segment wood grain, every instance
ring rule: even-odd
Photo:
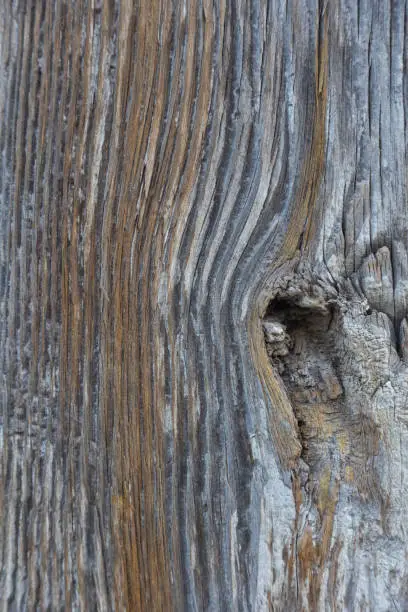
[[[0,603],[3,610],[374,610],[407,609],[407,390],[408,227],[406,174],[407,12],[405,0],[150,0],[1,0],[0,5],[0,364],[1,370]]]

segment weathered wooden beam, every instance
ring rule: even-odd
[[[0,603],[3,610],[376,610],[408,609],[408,540],[405,508],[408,502],[408,324],[408,229],[406,163],[406,0],[228,0],[1,0],[0,5],[0,365],[1,369],[0,504]]]

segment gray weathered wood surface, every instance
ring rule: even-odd
[[[0,0],[0,420],[0,606],[2,610],[160,610],[169,611],[408,610],[408,234],[406,137],[407,71],[407,5],[401,0]]]

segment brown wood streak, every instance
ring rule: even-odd
[[[121,438],[116,435],[119,420],[120,427],[120,412],[112,409],[120,395],[117,378],[114,377],[115,366],[114,347],[114,338],[120,340],[119,329],[114,328],[113,295],[112,250],[114,243],[114,223],[119,179],[118,174],[121,159],[120,146],[123,142],[125,123],[122,116],[126,110],[126,100],[131,67],[130,65],[133,23],[130,3],[122,3],[119,14],[118,35],[118,44],[122,52],[118,55],[116,73],[116,86],[114,104],[112,130],[110,140],[110,153],[107,172],[102,229],[101,284],[102,293],[101,318],[102,323],[101,338],[101,390],[100,395],[101,411],[102,446],[104,453],[104,464],[102,474],[106,471],[106,480],[112,475],[111,458],[116,448],[117,462],[120,468],[121,457],[125,455],[127,449]],[[112,512],[112,529],[117,535],[119,554],[121,550],[120,545],[124,538],[119,532],[121,521],[126,521],[129,501],[124,491],[117,489],[108,497],[104,504],[105,511]],[[126,574],[123,556],[119,556],[115,573],[115,588],[120,605],[128,595],[127,590]],[[133,444],[138,447],[139,433],[138,429],[134,436]],[[133,542],[133,554],[137,555],[138,540]],[[129,532],[131,538],[135,527],[130,523]],[[120,371],[122,360],[121,355],[116,367]],[[136,360],[133,365],[137,367]],[[136,466],[135,473],[139,471]]]
[[[129,7],[127,17],[133,26],[131,33],[138,40],[138,52],[130,79],[134,98],[123,100],[128,103],[129,120],[124,142],[125,160],[119,198],[119,207],[116,218],[115,240],[116,246],[113,264],[114,285],[113,292],[115,319],[114,323],[115,399],[117,424],[115,428],[120,442],[115,455],[117,491],[114,504],[117,569],[115,584],[117,601],[127,609],[143,609],[162,610],[171,604],[169,580],[170,574],[167,563],[164,534],[163,482],[159,476],[163,470],[162,446],[158,408],[153,399],[154,374],[152,357],[152,313],[154,309],[153,265],[151,259],[161,243],[151,241],[157,237],[154,230],[160,212],[160,198],[149,193],[145,171],[153,173],[152,166],[144,167],[144,160],[153,154],[160,129],[164,102],[168,86],[165,73],[158,80],[158,69],[162,64],[158,39],[160,24],[168,14],[168,10],[161,2],[141,6],[135,22]],[[137,241],[132,253],[132,239]],[[159,182],[153,187],[159,192]],[[158,163],[153,156],[152,163]]]
[[[119,491],[116,500],[118,519],[118,552],[122,560],[121,573],[117,578],[117,597],[132,609],[148,608],[160,610],[172,608],[170,591],[164,518],[163,446],[160,409],[165,403],[163,388],[158,385],[155,361],[160,351],[160,336],[155,314],[157,306],[164,245],[165,225],[185,216],[176,213],[177,208],[186,207],[187,197],[192,188],[200,149],[196,144],[189,156],[191,110],[195,79],[193,68],[195,31],[195,3],[190,3],[187,14],[188,22],[184,26],[187,37],[186,47],[189,51],[184,69],[183,98],[179,100],[177,88],[170,88],[166,57],[153,53],[150,46],[155,37],[149,29],[145,34],[144,10],[138,19],[138,42],[149,61],[137,66],[134,85],[137,98],[132,106],[129,125],[143,126],[142,130],[127,132],[125,148],[133,152],[127,166],[122,192],[123,220],[116,238],[124,247],[118,257],[117,270],[125,281],[125,293],[118,282],[115,312],[121,312],[121,301],[135,300],[138,295],[143,309],[141,314],[134,307],[127,315],[125,338],[137,338],[137,342],[124,342],[125,363],[138,364],[137,368],[126,371],[128,389],[136,390],[140,401],[139,409],[130,412],[130,428],[127,411],[119,427],[125,450],[119,469],[119,480],[130,488]],[[158,147],[160,129],[163,123],[164,104],[167,94],[171,99],[171,106],[180,105],[181,113],[177,122],[178,106],[173,112],[165,146]],[[160,17],[162,21],[162,55],[166,49],[171,32],[170,11],[163,5],[160,13],[148,22],[153,32]],[[174,560],[173,572],[176,580],[181,580],[176,516],[173,523]],[[173,81],[177,84],[181,71],[182,59],[177,45]],[[201,84],[198,109],[208,106],[209,92]],[[130,207],[129,195],[135,193],[140,202],[139,210]],[[137,242],[131,269],[129,256],[122,259],[124,253],[131,253],[134,238]],[[179,198],[175,197],[183,170],[183,187]],[[198,146],[203,138],[204,126],[202,122],[199,131]],[[151,98],[155,101],[154,105],[141,102]],[[181,595],[184,586],[179,582],[177,590]],[[144,528],[140,515],[143,511],[145,519]],[[126,569],[127,580],[125,584],[122,577]],[[209,39],[207,35],[206,48],[208,57]],[[147,153],[147,165],[141,164]]]
[[[312,122],[313,126],[312,139],[310,150],[306,155],[302,170],[300,187],[298,191],[282,249],[284,254],[284,259],[292,259],[296,254],[298,250],[304,251],[313,239],[318,213],[316,205],[324,169],[325,157],[325,142],[328,68],[328,13],[327,4],[323,13],[322,2],[319,2],[319,14],[315,16],[317,21],[316,32],[317,38],[315,56],[315,102]]]
[[[312,136],[310,149],[305,155],[298,189],[280,253],[270,270],[267,282],[283,273],[289,262],[289,268],[295,265],[301,252],[307,254],[308,246],[312,240],[319,214],[316,205],[323,173],[325,160],[325,134],[327,95],[328,57],[328,15],[327,8],[323,13],[320,8],[316,18],[318,24],[315,57],[315,96],[312,123]],[[263,334],[259,324],[259,316],[263,316],[268,303],[264,293],[257,310],[254,310],[250,325],[251,353],[266,395],[270,397],[274,408],[270,418],[272,432],[276,449],[282,466],[289,469],[295,466],[301,450],[297,432],[297,427],[290,402],[280,380],[273,371],[265,348]],[[318,39],[321,31],[321,40]]]

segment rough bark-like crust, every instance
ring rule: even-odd
[[[408,227],[406,170],[407,8],[402,0],[1,0],[0,5],[0,425],[0,607],[11,610],[58,609],[151,611],[408,610],[408,543],[406,511],[408,504]]]

